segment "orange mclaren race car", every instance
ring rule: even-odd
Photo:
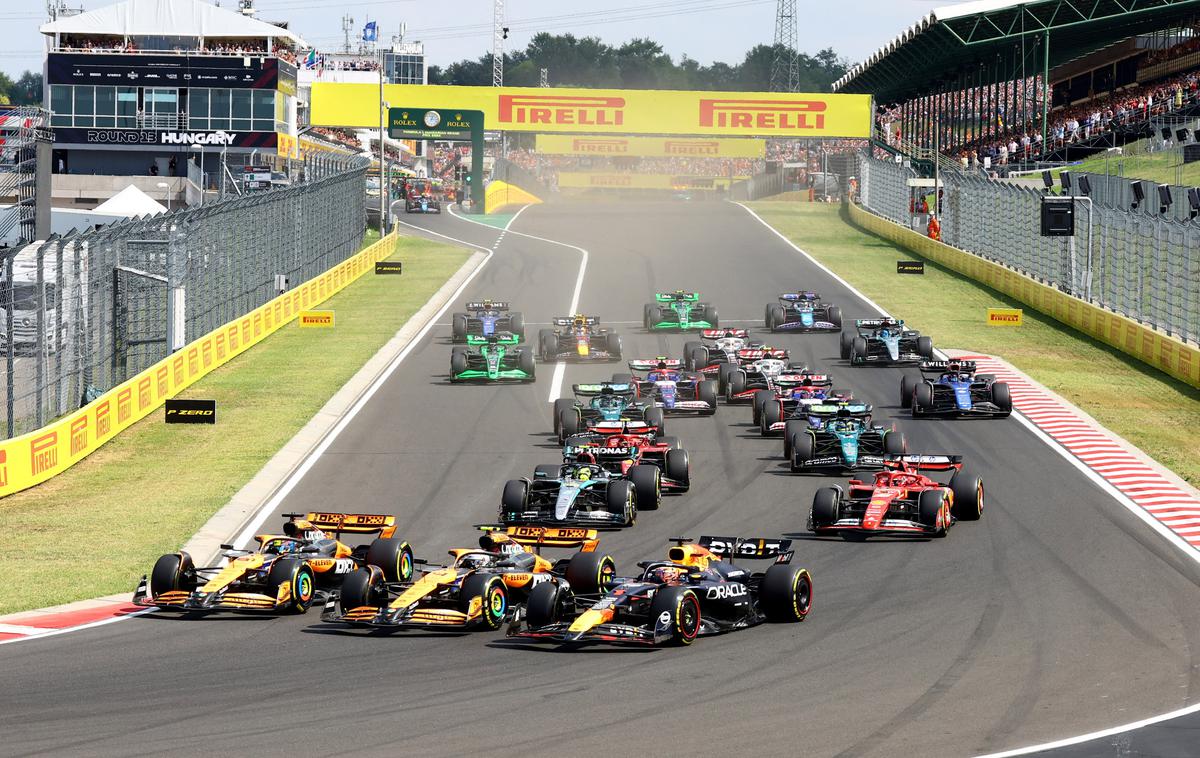
[[[182,551],[160,556],[148,578],[143,575],[132,600],[137,605],[168,610],[196,612],[226,611],[305,612],[318,596],[325,596],[340,585],[344,577],[364,566],[372,566],[391,581],[411,579],[413,571],[412,551],[407,543],[394,537],[396,519],[393,515],[325,513],[287,514],[282,535],[260,534],[255,537],[259,545],[257,551],[237,550],[230,545],[222,545],[228,562],[224,566],[195,567],[189,554]],[[371,544],[352,547],[340,541],[341,534],[380,534]]]
[[[328,598],[321,620],[368,627],[458,629],[472,628],[497,629],[538,585],[558,578],[596,593],[607,588],[616,570],[612,557],[597,552],[598,532],[582,528],[505,527],[483,525],[478,548],[458,548],[448,551],[454,560],[447,566],[434,566],[419,560],[422,576],[395,581],[378,567],[369,565],[347,576],[337,597]],[[579,549],[573,556],[552,563],[539,553],[546,547]]]
[[[590,587],[576,586],[571,580],[551,581],[535,587],[526,604],[524,616],[511,623],[506,636],[520,641],[577,644],[606,643],[631,645],[690,644],[699,636],[746,628],[766,621],[797,622],[805,620],[812,602],[812,580],[808,571],[791,563],[790,539],[703,537],[694,543],[685,538],[672,538],[666,561],[647,561],[637,564],[643,570],[638,577],[614,579],[610,591],[598,593]],[[734,564],[734,559],[775,559],[765,572],[751,572]]]

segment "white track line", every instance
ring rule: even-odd
[[[580,253],[581,257],[580,265],[571,302],[568,309],[568,313],[573,314],[578,312],[578,305],[589,259],[589,253],[584,248],[567,243],[517,231],[509,232],[516,235],[572,249]],[[557,361],[555,368],[548,397],[548,401],[552,402],[560,396],[565,373],[566,361]],[[455,213],[452,206],[450,212],[452,216],[474,223],[491,228],[495,228],[490,225],[461,216]],[[530,206],[523,206],[505,228],[507,232],[520,213]]]
[[[1200,553],[1185,540],[1158,521],[1149,513],[1047,434],[1021,413],[1014,411],[1012,416],[1045,444],[1137,518],[1179,550],[1185,557],[1200,564]],[[998,753],[987,754],[978,758],[1007,758],[1069,746],[1137,729],[1149,725],[1194,713],[1200,712],[1200,703],[1188,707],[1128,724],[1078,736]],[[891,315],[774,228],[752,210],[740,203],[734,203],[740,206],[798,253],[832,276],[886,317]]]
[[[236,538],[233,544],[237,547],[245,546],[257,531],[327,450],[416,346],[420,344],[435,324],[458,299],[472,281],[489,263],[507,228],[501,231],[500,236],[490,249],[396,219],[397,223],[455,242],[486,253],[486,258],[463,282],[441,308],[390,363],[331,430],[327,434],[268,501],[260,507],[255,516]],[[519,216],[519,212],[509,222],[509,226]]]

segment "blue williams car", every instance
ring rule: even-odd
[[[821,472],[839,472],[883,468],[886,455],[898,455],[907,451],[904,435],[891,428],[872,423],[872,408],[869,404],[850,404],[809,406],[807,413],[816,420],[817,425],[810,425],[799,419],[788,421],[785,430],[785,455],[789,460],[790,470],[798,473]]]
[[[490,337],[502,332],[514,334],[524,340],[525,334],[525,326],[522,313],[511,311],[508,302],[487,299],[480,301],[465,303],[465,311],[452,314],[452,339],[454,343],[467,343],[467,336]]]
[[[948,361],[924,361],[919,364],[920,378],[904,375],[901,380],[901,407],[910,408],[914,416],[976,416],[1002,418],[1011,415],[1012,401],[1009,387],[1006,382],[996,380],[993,374],[976,374],[977,367],[974,361],[952,360]]]
[[[809,291],[779,294],[777,303],[767,305],[764,319],[766,328],[772,331],[793,331],[804,332],[841,330],[842,324],[841,309],[837,306],[822,302],[821,297],[818,293]]]

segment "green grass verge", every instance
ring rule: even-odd
[[[218,425],[164,425],[161,412],[150,415],[58,478],[0,501],[0,528],[6,536],[0,560],[0,614],[131,590],[160,554],[177,549],[235,494],[414,313],[426,302],[467,259],[468,251],[415,238],[401,238],[394,257],[405,262],[402,277],[367,274],[320,307],[336,310],[335,330],[301,330],[293,323],[206,377],[182,395],[215,399],[218,404]]]
[[[1107,162],[1107,170],[1114,175],[1120,174],[1128,179],[1142,179],[1160,184],[1181,184],[1187,186],[1195,186],[1200,184],[1200,161],[1178,166],[1183,159],[1178,148],[1164,152],[1146,153],[1146,140],[1125,146],[1122,156],[1110,156]],[[1101,152],[1084,160],[1078,165],[1066,167],[1070,172],[1083,171],[1105,175],[1106,169],[1105,153]]]
[[[841,216],[839,207],[820,204],[760,202],[750,204],[766,221],[881,306],[932,337],[937,347],[971,350],[1001,356],[1038,381],[1063,396],[1195,486],[1200,486],[1200,437],[1194,431],[1200,427],[1200,391],[1057,322],[1000,293],[929,261],[924,276],[896,275],[896,260],[915,257],[913,253],[853,226]],[[1018,328],[989,327],[984,322],[987,307],[1017,307],[1025,309],[1025,324]]]

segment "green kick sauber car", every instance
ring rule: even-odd
[[[476,381],[491,382],[510,381],[533,382],[535,378],[535,364],[533,351],[528,347],[520,344],[520,337],[510,333],[499,333],[488,336],[467,335],[467,346],[457,346],[452,349],[450,378],[451,382],[465,382]]]
[[[709,303],[699,302],[700,294],[677,289],[675,292],[655,293],[655,302],[644,305],[643,325],[647,331],[666,330],[678,331],[715,329],[719,327],[719,317],[717,308]]]

